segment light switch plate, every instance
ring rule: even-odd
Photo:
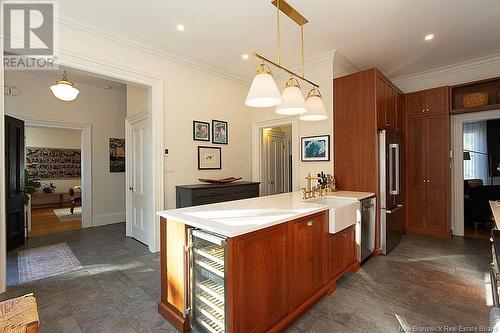
[[[174,173],[175,171],[175,164],[171,163],[165,163],[165,171],[168,173]]]

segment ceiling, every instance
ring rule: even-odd
[[[369,1],[336,0],[287,0],[310,21],[305,27],[306,61],[317,58],[336,49],[361,69],[377,66],[389,76],[394,77],[423,71],[500,52],[500,2],[496,0],[376,0]],[[73,23],[78,22],[97,30],[113,34],[167,51],[179,53],[218,67],[231,74],[250,79],[255,69],[255,57],[245,61],[240,57],[245,53],[250,54],[255,51],[274,59],[276,54],[275,7],[270,4],[270,0],[186,0],[182,1],[162,0],[122,0],[118,6],[116,1],[87,0],[83,1],[61,1],[59,7],[61,17]],[[300,29],[283,15],[281,27],[282,63],[288,66],[298,65],[300,58]],[[434,33],[435,37],[432,41],[424,42],[424,35]],[[185,32],[176,31],[176,24],[184,24]]]

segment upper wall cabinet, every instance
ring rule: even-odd
[[[377,122],[378,128],[383,129],[396,129],[397,125],[397,116],[396,112],[397,108],[397,89],[382,73],[378,72],[377,79]]]
[[[428,90],[410,93],[406,95],[406,112],[409,116],[421,114],[442,113],[447,113],[448,111],[447,103],[448,93],[448,87],[441,87],[437,88],[431,89]]]

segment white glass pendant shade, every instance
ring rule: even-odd
[[[74,87],[73,88],[73,83],[69,82],[67,78],[66,72],[64,70],[62,80],[57,81],[56,84],[51,86],[50,88],[55,97],[63,101],[71,101],[75,100],[79,93],[79,90]]]
[[[285,88],[282,95],[283,100],[281,104],[276,107],[275,112],[281,115],[289,115],[289,116],[302,114],[307,112],[307,106],[301,91],[300,86],[297,80],[292,77],[286,83]]]
[[[315,86],[309,93],[306,101],[308,112],[300,116],[300,120],[307,121],[318,121],[327,119],[328,117],[325,107],[323,103],[321,93]]]
[[[253,80],[245,102],[246,105],[252,107],[264,108],[265,107],[273,107],[280,104],[282,102],[282,98],[280,93],[272,76],[272,74],[268,66],[264,64],[260,64],[257,68],[257,73]]]

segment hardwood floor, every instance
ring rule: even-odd
[[[32,229],[29,233],[29,237],[44,235],[48,234],[61,232],[81,229],[81,219],[76,220],[72,221],[61,222],[58,218],[54,213],[52,208],[45,208],[43,209],[36,209],[32,210]]]

